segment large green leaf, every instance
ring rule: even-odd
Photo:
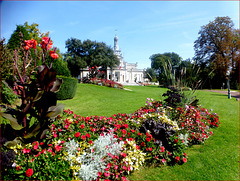
[[[15,139],[11,141],[7,141],[4,145],[5,146],[8,148],[15,146],[18,144],[22,143],[22,142],[21,138],[18,137],[16,138]]]
[[[54,118],[60,114],[63,110],[65,106],[64,104],[58,104],[57,106],[53,106],[49,107],[48,112],[46,115],[46,117],[50,118]]]
[[[15,118],[10,114],[2,112],[1,115],[5,118],[9,120],[10,122],[11,127],[16,130],[21,130],[23,127],[22,126],[18,124],[17,119]]]

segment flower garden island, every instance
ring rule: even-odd
[[[165,95],[167,98],[163,101],[148,98],[143,106],[131,114],[121,113],[117,113],[109,117],[101,116],[89,116],[85,117],[75,114],[70,110],[61,104],[57,104],[56,92],[60,89],[63,83],[62,79],[56,77],[56,73],[52,67],[52,62],[59,57],[54,48],[52,51],[52,43],[49,37],[44,37],[40,43],[41,49],[41,56],[38,56],[37,49],[38,44],[36,40],[27,40],[22,43],[23,63],[23,69],[20,70],[17,53],[14,58],[15,78],[14,90],[21,100],[21,105],[14,109],[4,106],[2,116],[9,121],[2,129],[1,142],[2,178],[12,180],[126,180],[129,174],[143,166],[155,166],[182,164],[186,163],[191,155],[187,155],[185,152],[187,148],[195,144],[203,144],[212,134],[212,129],[219,126],[220,123],[218,115],[196,104],[177,104],[182,97],[176,88],[171,88]],[[114,87],[114,82],[99,80],[107,86]],[[29,72],[28,65],[29,61],[34,62]],[[48,55],[51,59],[48,65],[45,60]],[[29,56],[32,52],[34,58],[29,60]],[[119,84],[116,88],[123,88]]]

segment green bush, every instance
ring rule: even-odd
[[[18,98],[17,97],[11,89],[6,85],[2,82],[1,83],[1,103],[7,104],[11,104],[15,102],[14,101]]]
[[[75,95],[76,93],[78,80],[74,78],[70,77],[61,76],[57,76],[58,78],[62,78],[63,80],[63,84],[62,84],[60,89],[57,93],[57,99],[59,100],[72,99]]]

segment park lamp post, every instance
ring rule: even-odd
[[[227,76],[227,80],[228,94],[228,99],[231,99],[230,86],[229,80],[230,78],[230,71],[228,70],[226,74]]]

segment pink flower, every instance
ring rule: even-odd
[[[26,153],[30,153],[31,149],[28,149],[24,148],[23,151],[24,155]]]
[[[59,128],[58,131],[61,132],[63,130]]]
[[[118,165],[115,165],[114,169],[115,168],[116,171],[118,169]]]
[[[58,137],[57,136],[57,134],[53,134],[54,138]]]
[[[104,172],[105,177],[111,176],[110,175],[110,173],[108,172]]]
[[[166,160],[164,159],[162,159],[162,163],[165,163]]]
[[[164,152],[165,150],[165,149],[162,145],[160,148],[160,152]]]
[[[111,167],[111,163],[108,163],[107,166],[109,169]]]
[[[125,166],[122,167],[124,168],[122,169],[127,170],[127,167]]]
[[[185,158],[183,158],[183,162],[186,163],[187,161],[187,159]]]
[[[101,172],[98,172],[98,177],[99,177],[103,174]]]
[[[120,155],[124,157],[126,157],[126,153],[122,152]]]
[[[123,181],[126,181],[126,178],[125,177],[121,177]]]

